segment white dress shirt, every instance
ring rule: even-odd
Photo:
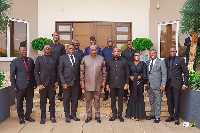
[[[74,61],[75,64],[75,59],[74,55],[72,55],[68,54],[70,61],[73,67],[73,65],[74,65],[72,61],[71,56],[73,57]]]
[[[151,59],[149,64],[148,68],[149,66],[149,70],[150,72],[150,68],[152,61]],[[153,67],[155,63],[157,58],[153,60]]]

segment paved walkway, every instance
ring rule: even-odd
[[[71,123],[67,123],[65,122],[65,118],[56,118],[58,123],[52,124],[48,117],[46,120],[46,123],[43,125],[40,124],[40,118],[35,118],[36,122],[30,123],[32,122],[24,121],[27,123],[23,124],[19,124],[19,121],[17,117],[10,117],[4,122],[0,124],[0,133],[200,133],[200,129],[198,129],[195,127],[183,127],[182,125],[184,121],[180,119],[181,124],[177,126],[178,125],[174,125],[174,122],[167,123],[164,121],[167,117],[161,117],[161,122],[157,124],[153,123],[153,120],[148,121],[146,120],[142,120],[138,122],[135,121],[130,119],[126,118],[124,123],[120,122],[117,118],[114,122],[109,122],[107,117],[101,118],[103,123],[98,123],[93,119],[90,123],[86,123],[84,122],[85,118],[81,118],[81,121],[77,122],[71,119]]]

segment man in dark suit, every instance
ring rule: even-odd
[[[45,124],[46,114],[46,108],[47,98],[49,98],[50,108],[50,121],[51,119],[52,123],[56,123],[55,114],[55,91],[57,88],[59,84],[58,69],[58,59],[54,54],[52,57],[51,52],[51,45],[47,43],[48,44],[45,44],[43,49],[44,51],[44,55],[40,56],[37,57],[35,65],[35,78],[39,89],[40,95],[40,101],[41,115],[41,119],[40,124]]]
[[[190,37],[186,38],[185,41],[184,46],[187,46],[186,49],[185,53],[186,57],[186,65],[188,65],[189,60],[190,48],[192,39],[192,35],[190,33]],[[197,47],[200,47],[200,37],[198,37]],[[196,64],[194,64],[193,69],[196,70]]]
[[[16,93],[17,103],[17,111],[19,119],[20,124],[25,124],[24,117],[23,104],[24,98],[25,96],[26,103],[26,107],[25,120],[27,120],[30,122],[34,122],[35,120],[30,117],[31,112],[32,114],[33,102],[34,89],[36,86],[34,74],[34,62],[32,58],[27,57],[27,50],[26,46],[20,46],[19,48],[19,52],[20,56],[16,58],[11,62],[10,69],[10,77],[11,85],[13,89]]]
[[[166,88],[167,100],[168,105],[168,109],[170,116],[167,120],[166,118],[166,122],[170,122],[175,120],[175,124],[178,125],[180,124],[179,120],[180,108],[180,99],[181,91],[185,91],[186,87],[188,84],[189,72],[186,64],[184,58],[177,56],[176,55],[177,52],[175,48],[171,47],[169,51],[170,52],[170,56],[166,58],[165,57],[165,62],[167,69],[167,75],[168,75]],[[184,75],[184,80],[183,82],[182,72]],[[175,113],[174,111],[175,108]]]
[[[59,62],[60,55],[61,56],[66,54],[65,46],[57,41],[59,41],[59,33],[58,32],[54,32],[52,35],[53,39],[53,43],[50,44],[52,49],[51,51],[51,55],[53,55],[57,56]],[[63,86],[59,85],[59,89],[58,98],[61,102],[63,100],[62,95],[63,94],[62,87]]]
[[[133,45],[132,40],[128,40],[127,43],[127,49],[121,52],[123,53],[120,55],[128,60],[128,63],[130,61],[134,61],[134,58],[133,57],[136,51],[136,50],[133,49]],[[128,95],[127,97],[128,93],[128,89],[126,90],[124,90],[124,101],[125,103],[128,99]]]
[[[77,106],[78,104],[78,97],[80,82],[80,60],[79,56],[74,54],[74,46],[73,44],[69,44],[67,47],[67,53],[69,54],[66,54],[60,57],[59,66],[59,74],[61,82],[61,84],[63,87],[63,95],[64,99],[63,104],[64,102],[64,108],[66,120],[67,123],[70,123],[70,97],[71,99],[71,118],[75,120],[75,121],[79,121],[81,120],[76,117]]]
[[[116,93],[118,96],[118,117],[120,121],[120,122],[124,122],[124,120],[122,116],[123,108],[123,92],[128,89],[129,79],[129,75],[130,77],[128,62],[125,58],[121,57],[119,57],[120,55],[119,48],[115,47],[114,49],[113,47],[113,52],[112,52],[114,57],[112,57],[108,60],[106,65],[107,75],[106,90],[109,91],[110,89],[111,101],[111,106],[113,115],[109,120],[109,121],[113,121],[117,118],[116,113]]]

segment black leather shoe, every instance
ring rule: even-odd
[[[160,118],[156,119],[155,118],[154,123],[159,123],[160,122]]]
[[[98,123],[101,123],[100,117],[95,117],[95,121],[96,119]]]
[[[89,121],[92,120],[92,117],[87,117],[86,121],[85,119],[85,123],[91,122]]]
[[[118,117],[120,121],[120,122],[124,122],[124,120],[122,116],[118,116]]]
[[[30,122],[35,122],[35,120],[33,118],[29,117],[27,117],[29,118],[25,117],[25,120],[28,120]]]
[[[59,97],[58,100],[63,101],[63,98],[61,97]]]
[[[175,120],[175,125],[179,125],[180,124],[179,120]]]
[[[68,123],[70,123],[70,118],[66,118],[65,122],[66,121]]]
[[[76,117],[72,117],[72,119],[74,119],[76,121],[80,121],[80,119]]]
[[[165,122],[169,122],[174,121],[174,118],[170,118],[169,116],[169,118],[165,120]]]
[[[150,116],[145,119],[147,120],[155,119],[155,116],[150,115]]]
[[[57,123],[55,118],[50,118],[50,119],[52,122],[53,123]]]
[[[79,100],[80,101],[84,101],[81,97]]]
[[[126,96],[124,99],[124,101],[125,103],[128,99]]]
[[[104,97],[102,101],[104,101],[108,100],[108,97]]]
[[[23,118],[19,118],[19,123],[21,124],[25,124],[25,122]]]
[[[116,116],[112,116],[109,120],[110,121],[114,121],[117,117]]]
[[[45,124],[45,118],[42,118],[40,122],[40,124]]]

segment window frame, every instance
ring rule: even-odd
[[[7,40],[7,57],[0,57],[0,61],[11,61],[16,58],[18,57],[10,57],[10,27],[11,26],[7,25],[7,36],[6,34]],[[27,27],[26,30],[27,34],[26,32],[27,38],[27,57],[29,57],[30,46],[29,45],[29,22],[24,20],[20,20],[12,18],[8,19],[11,21],[26,23]]]

